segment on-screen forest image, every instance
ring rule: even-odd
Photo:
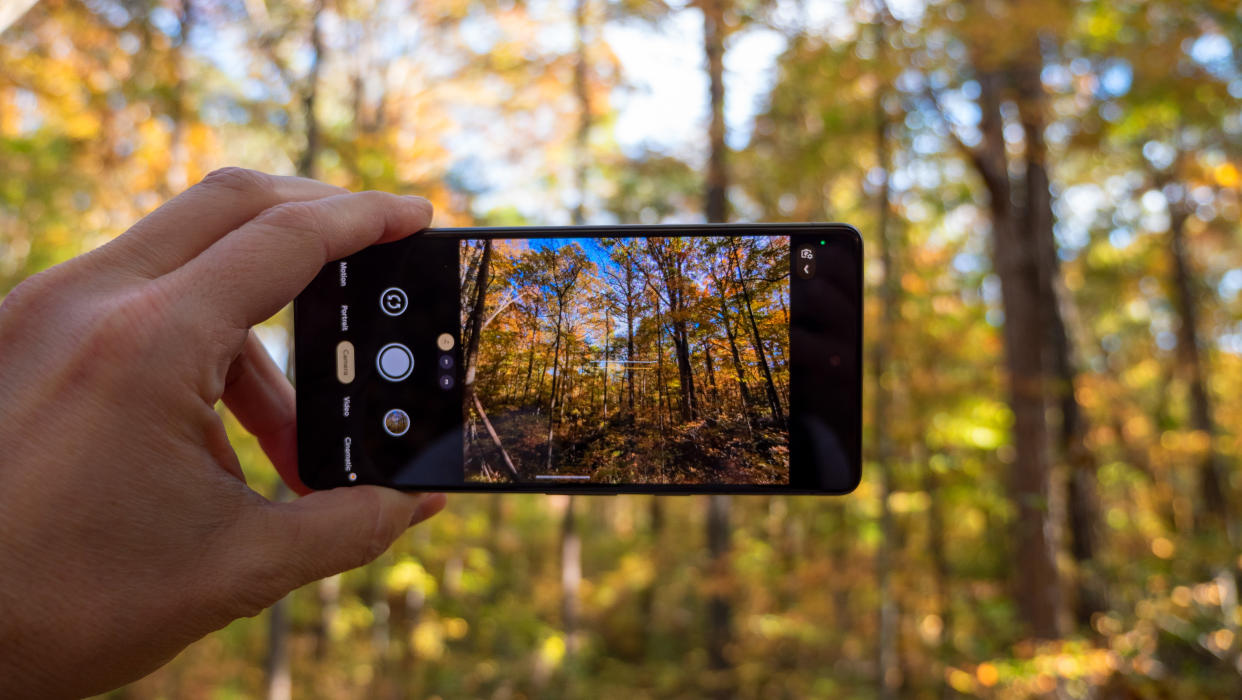
[[[466,426],[465,459],[467,478],[478,481],[590,481],[612,483],[787,484],[789,455],[786,421],[789,402],[789,244],[786,236],[732,236],[726,237],[487,240],[463,242],[461,254]]]

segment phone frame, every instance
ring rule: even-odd
[[[836,489],[802,488],[789,484],[656,484],[642,483],[609,485],[594,483],[575,485],[571,482],[463,482],[459,484],[415,486],[398,485],[402,490],[448,492],[578,494],[590,495],[643,494],[690,495],[697,494],[840,495],[852,492],[860,484],[862,468],[861,439],[864,358],[862,350],[863,328],[863,240],[857,229],[844,223],[729,223],[711,224],[610,225],[432,228],[415,235],[456,240],[685,237],[719,237],[752,235],[787,236],[804,233],[845,237],[857,256],[859,268],[854,292],[859,305],[855,330],[854,355],[857,359],[858,370],[852,390],[858,410],[845,452],[852,462],[849,480]],[[294,302],[295,378],[304,365],[307,343],[297,343],[298,329],[308,324],[298,322],[307,308],[300,295]],[[307,461],[298,458],[299,477],[310,488],[330,488],[347,484],[322,484],[306,470]],[[306,446],[299,419],[298,446],[300,455]],[[297,402],[298,416],[304,415],[303,393],[299,392]],[[791,239],[790,254],[794,251]]]

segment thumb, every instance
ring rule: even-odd
[[[366,564],[378,557],[407,529],[439,512],[447,502],[443,494],[411,494],[376,486],[365,485],[315,492],[291,502],[269,504],[264,508],[263,527],[267,562],[265,568],[270,575],[265,583],[279,587],[276,598],[307,583]]]

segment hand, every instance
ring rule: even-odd
[[[430,222],[431,206],[425,199],[372,192],[354,193],[313,181],[229,168],[214,172],[107,245],[23,281],[0,305],[0,697],[78,696],[111,689],[153,671],[190,643],[240,617],[256,615],[295,587],[374,560],[407,528],[443,508],[443,495],[416,496],[370,485],[313,493],[290,503],[272,503],[248,488],[215,407],[220,398],[254,435],[287,484],[298,493],[308,492],[297,477],[294,391],[250,329],[292,300],[327,262],[422,229]]]

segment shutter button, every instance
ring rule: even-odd
[[[407,347],[399,343],[390,343],[381,348],[377,357],[377,368],[382,376],[387,380],[395,382],[403,380],[411,374],[414,364],[414,360],[411,352]]]

